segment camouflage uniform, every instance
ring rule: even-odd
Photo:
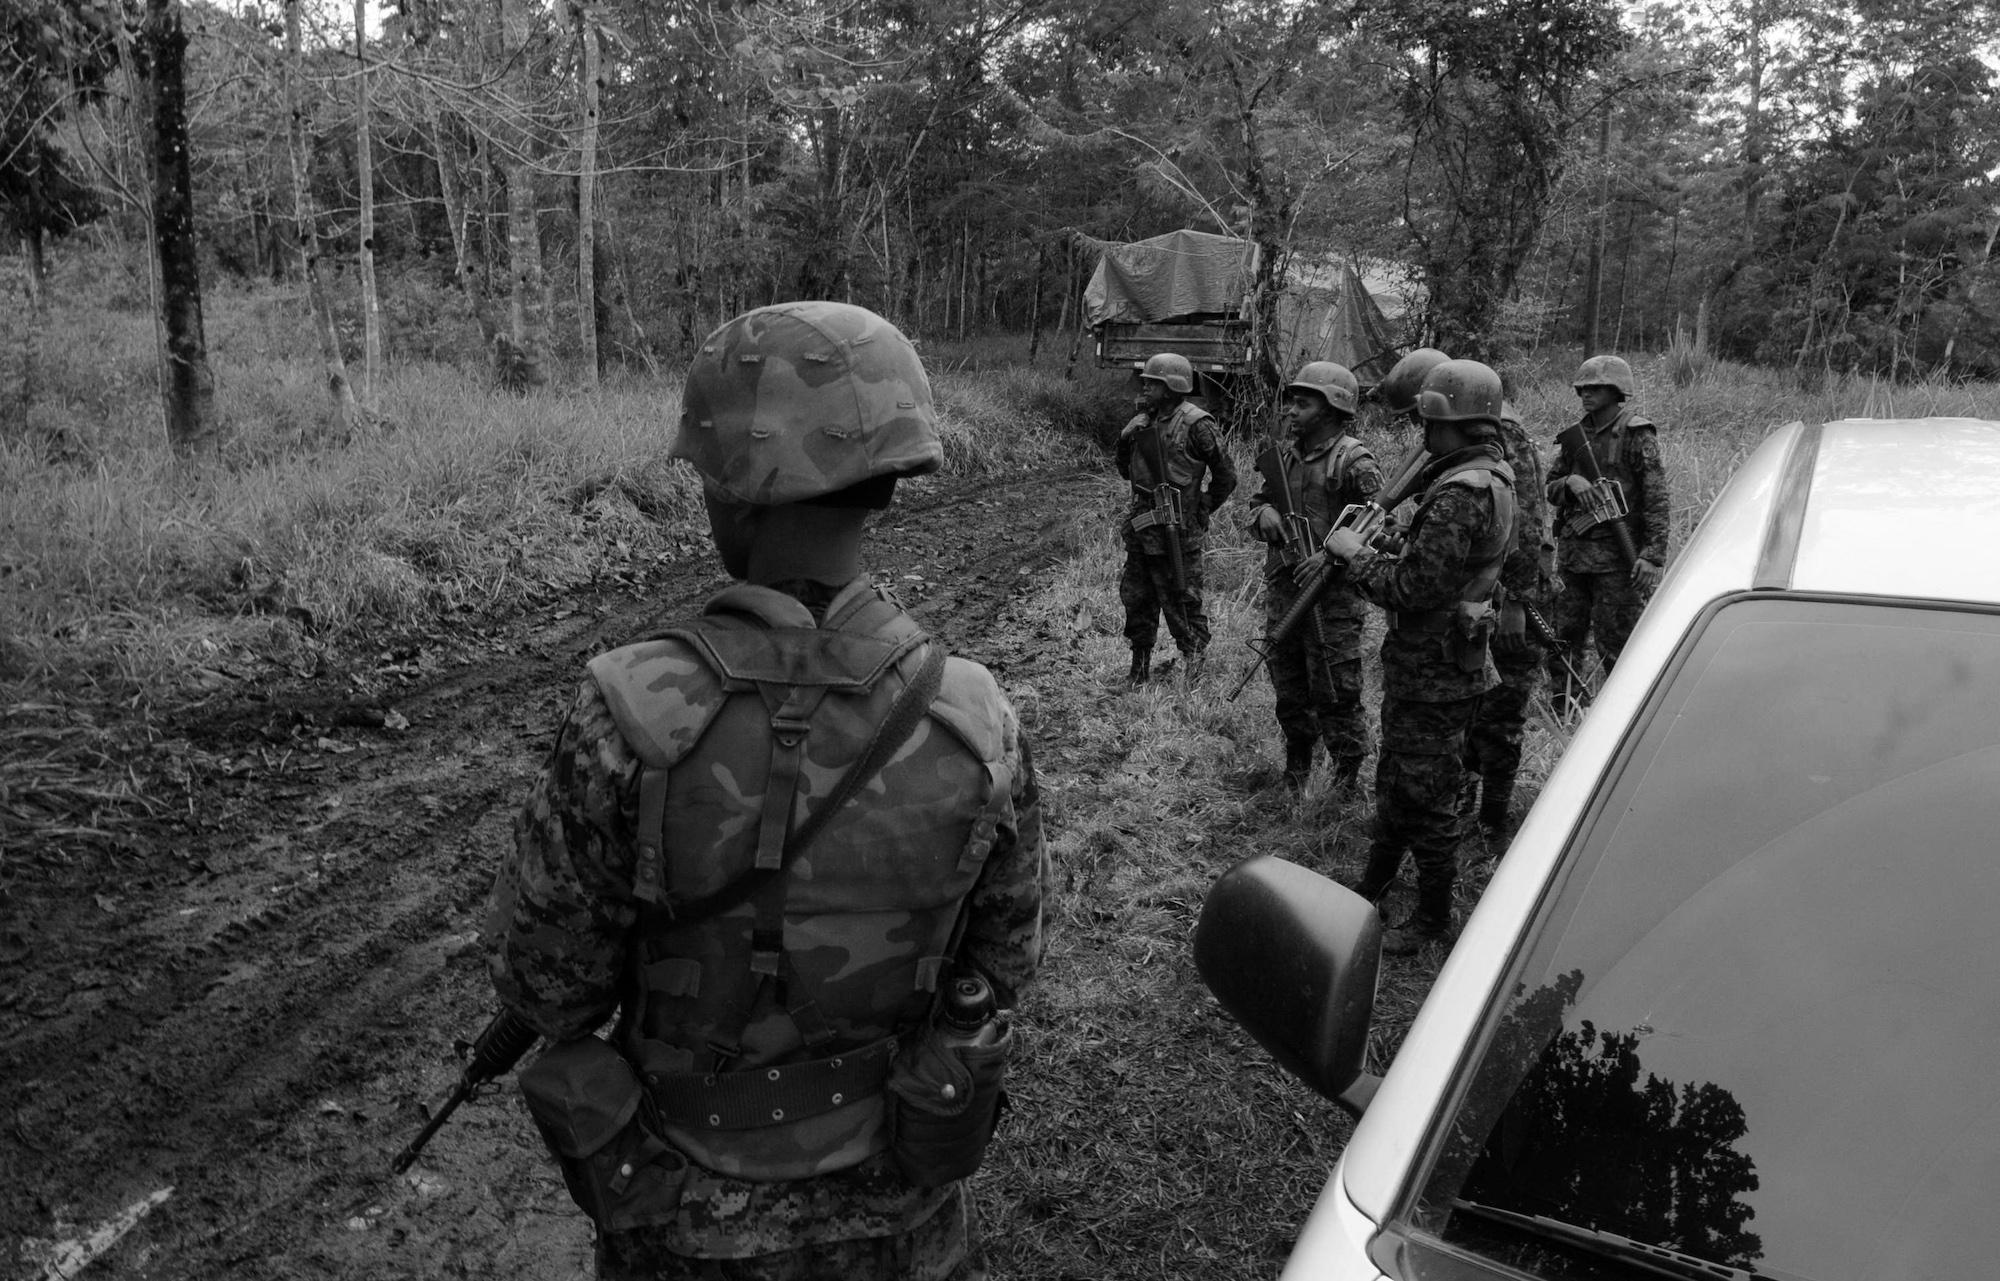
[[[1357,892],[1378,901],[1393,881],[1406,851],[1414,855],[1418,876],[1417,922],[1422,933],[1442,933],[1448,924],[1460,829],[1458,815],[1466,735],[1484,695],[1498,680],[1482,638],[1474,651],[1457,635],[1457,607],[1483,568],[1504,554],[1511,527],[1511,476],[1497,443],[1478,443],[1432,462],[1400,555],[1363,551],[1349,563],[1355,590],[1389,612],[1389,628],[1381,647],[1384,692],[1370,856]]]
[[[1205,650],[1212,634],[1203,609],[1202,549],[1212,514],[1224,504],[1238,484],[1232,459],[1221,443],[1215,419],[1196,403],[1184,400],[1158,415],[1138,414],[1122,429],[1115,449],[1118,472],[1132,483],[1132,502],[1120,526],[1127,557],[1119,581],[1119,595],[1126,617],[1124,635],[1135,651],[1151,651],[1162,614],[1181,653],[1196,656]],[[1132,522],[1152,512],[1160,455],[1164,454],[1167,481],[1183,493],[1182,555],[1184,586],[1176,593],[1166,534],[1158,526],[1134,529]]]
[[[578,1169],[638,1202],[596,1207],[599,1273],[607,1277],[748,1279],[867,1275],[923,1281],[976,1275],[970,1203],[960,1182],[920,1188],[902,1175],[890,1149],[888,1068],[954,973],[979,973],[1010,1006],[1037,973],[1045,863],[1035,774],[1012,707],[984,668],[939,651],[893,600],[860,577],[840,588],[811,577],[729,587],[685,626],[594,659],[515,824],[515,843],[497,878],[485,933],[496,990],[509,1012],[556,1045],[521,1075],[564,1061],[591,1065],[567,1078],[556,1123],[529,1101],[578,1198]],[[811,302],[756,309],[715,331],[690,369],[676,453],[701,471],[718,551],[739,580],[758,555],[819,573],[836,561],[767,537],[756,511],[857,539],[867,508],[886,505],[895,477],[935,469],[941,456],[927,378],[907,339],[881,318],[851,305]],[[802,849],[795,839],[880,735],[895,748]],[[561,1146],[588,1123],[618,1128],[610,1157]],[[587,1038],[614,1017],[609,1051]]]
[[[619,1011],[616,1040],[645,1074],[732,1071],[807,1060],[864,1045],[923,1017],[929,992],[889,978],[909,967],[914,942],[879,919],[859,919],[838,930],[789,908],[785,928],[814,936],[787,944],[787,963],[812,984],[832,1039],[810,1045],[775,985],[729,973],[701,939],[677,947],[672,923],[653,918],[635,888],[641,879],[640,758],[620,728],[598,679],[582,684],[549,761],[515,823],[515,855],[502,869],[491,928],[499,996],[552,1041],[583,1035]],[[939,824],[951,811],[943,799],[971,786],[947,767],[964,727],[989,726],[999,753],[988,774],[1006,787],[974,841],[991,839],[970,898],[959,960],[989,977],[1006,1005],[1036,974],[1044,871],[1038,793],[1013,712],[982,667],[952,658],[933,715],[786,878],[821,885],[820,894],[867,895],[884,873],[853,870],[852,859],[910,861],[909,876],[932,876],[938,859],[959,860],[966,834]],[[737,1177],[692,1163],[675,1218],[668,1225],[602,1234],[607,1276],[711,1275],[684,1269],[686,1259],[745,1259],[872,1238],[907,1239],[881,1248],[931,1250],[964,1239],[965,1202],[959,1186],[915,1189],[898,1177],[876,1134],[848,1146],[847,1155],[877,1148],[846,1168],[785,1180]],[[671,773],[687,780],[666,802],[685,843],[662,851],[667,891],[698,896],[724,881],[753,854],[765,782],[761,761],[710,760],[700,737]],[[652,661],[651,679],[698,714],[716,699],[715,679],[680,640],[659,640],[612,655],[613,661]],[[831,695],[807,741],[798,806],[829,791],[857,749],[839,721],[858,712]],[[730,1057],[717,1045],[732,1032],[706,1023],[698,998],[735,980],[748,1011]],[[753,692],[729,699],[715,716],[764,714]],[[748,952],[754,904],[727,916]],[[951,1276],[948,1268],[908,1276]]]
[[[1512,830],[1510,810],[1521,755],[1528,707],[1541,678],[1545,649],[1531,625],[1519,646],[1509,648],[1494,644],[1493,656],[1499,683],[1485,694],[1467,737],[1468,802],[1464,812],[1469,825],[1475,816],[1489,843],[1488,852],[1495,856],[1503,852]],[[1500,418],[1501,441],[1515,480],[1515,535],[1499,580],[1503,598],[1530,607],[1547,618],[1554,586],[1554,549],[1550,539],[1543,464],[1536,446],[1509,404]]]
[[[1563,586],[1555,607],[1554,628],[1574,660],[1580,663],[1586,641],[1593,636],[1605,671],[1611,670],[1650,595],[1635,587],[1610,522],[1576,534],[1563,530],[1564,519],[1575,503],[1563,482],[1569,475],[1582,473],[1566,446],[1551,470],[1547,486],[1558,538],[1558,566]],[[1629,512],[1625,524],[1638,559],[1665,566],[1670,519],[1670,498],[1654,423],[1636,414],[1629,404],[1622,403],[1601,422],[1583,421],[1602,476],[1622,483]],[[1560,690],[1568,674],[1552,663],[1549,669],[1552,682]]]
[[[1339,782],[1357,775],[1369,746],[1366,718],[1362,703],[1362,645],[1367,606],[1349,581],[1346,570],[1336,563],[1329,565],[1333,576],[1313,608],[1316,617],[1269,651],[1267,667],[1273,689],[1276,718],[1287,745],[1287,761],[1310,760],[1312,743],[1323,740]],[[1290,493],[1277,493],[1269,476],[1260,484],[1245,526],[1253,531],[1263,507],[1306,517],[1312,545],[1317,548],[1344,507],[1373,500],[1384,482],[1373,453],[1354,436],[1336,432],[1302,451],[1292,440],[1274,444]],[[1294,557],[1281,538],[1268,547],[1264,574],[1267,633],[1274,631],[1296,601],[1300,590],[1293,576]]]

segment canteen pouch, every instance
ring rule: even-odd
[[[518,1074],[520,1088],[534,1122],[560,1166],[573,1200],[604,1232],[659,1225],[669,1222],[677,1209],[687,1173],[687,1158],[658,1137],[650,1101],[630,1064],[609,1044],[593,1035],[558,1044]]]
[[[1498,623],[1497,612],[1489,601],[1461,601],[1453,616],[1453,626],[1447,634],[1447,651],[1460,672],[1479,673],[1486,665],[1490,637]]]
[[[948,1044],[933,1027],[898,1054],[888,1079],[891,1154],[901,1174],[915,1186],[932,1189],[969,1176],[978,1169],[1005,1100],[1004,1072],[1015,1041],[1012,1025],[1001,1023],[998,1037],[990,1044],[966,1046]]]

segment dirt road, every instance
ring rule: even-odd
[[[309,678],[231,677],[211,700],[161,720],[145,755],[179,783],[181,809],[142,832],[138,853],[65,859],[8,851],[0,922],[0,1275],[209,1278],[589,1276],[589,1235],[510,1098],[465,1107],[406,1177],[391,1177],[387,1163],[457,1076],[452,1040],[473,1034],[491,1010],[474,937],[497,853],[508,843],[512,806],[539,763],[586,658],[689,609],[724,580],[701,549],[681,562],[579,592],[551,590],[533,613],[385,642],[378,651]],[[1070,554],[1062,513],[1102,501],[1096,473],[1058,472],[1008,482],[918,486],[875,530],[867,558],[937,636],[1006,676],[1057,644],[1019,626],[1016,611],[1044,567]]]

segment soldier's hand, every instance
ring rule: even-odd
[[[1326,553],[1342,561],[1352,560],[1366,545],[1362,537],[1351,528],[1338,528],[1331,531],[1326,538],[1323,546]]]
[[[1509,655],[1519,654],[1528,648],[1526,611],[1519,602],[1507,601],[1500,606],[1492,645],[1497,652]]]
[[[1271,505],[1263,505],[1257,509],[1252,524],[1253,531],[1256,537],[1270,543],[1276,543],[1281,539],[1283,532],[1282,518]]]
[[[1316,551],[1299,561],[1293,568],[1292,572],[1294,584],[1302,586],[1310,582],[1327,569],[1329,561],[1327,553],[1323,551]]]
[[[1576,474],[1572,474],[1562,478],[1563,485],[1573,497],[1580,498],[1588,494],[1592,488],[1592,482],[1586,477]]]
[[[1661,567],[1649,560],[1638,559],[1631,570],[1631,584],[1642,593],[1650,593],[1658,585],[1662,572]]]

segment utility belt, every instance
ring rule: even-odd
[[[573,1200],[602,1231],[619,1231],[670,1223],[678,1210],[691,1161],[666,1137],[674,1128],[718,1132],[792,1123],[887,1094],[887,1133],[868,1156],[887,1148],[904,1178],[917,1187],[935,1187],[967,1177],[978,1168],[1005,1099],[1004,1074],[1015,1036],[1004,1023],[990,1045],[949,1045],[933,1025],[912,1039],[890,1037],[826,1058],[722,1073],[649,1074],[645,1082],[618,1049],[594,1035],[556,1045],[520,1073],[518,1080],[529,1111],[560,1167]]]
[[[1135,532],[1159,526],[1185,528],[1187,524],[1181,490],[1172,484],[1162,484],[1148,491],[1141,491],[1138,496],[1150,501],[1152,505],[1148,509],[1133,516],[1127,524]]]
[[[1489,640],[1497,625],[1497,613],[1493,600],[1461,600],[1455,608],[1424,611],[1388,610],[1388,625],[1393,632],[1438,638],[1440,652],[1463,673],[1477,673],[1486,666]]]

